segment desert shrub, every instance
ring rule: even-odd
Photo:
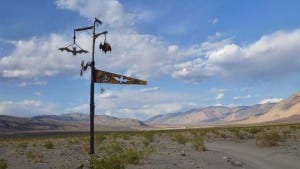
[[[79,142],[78,138],[70,138],[68,141],[68,143],[69,145],[78,144]]]
[[[110,143],[108,146],[107,144],[106,150],[107,154],[112,155],[116,155],[122,152],[122,148],[120,144],[121,143],[115,142]]]
[[[257,135],[256,140],[256,144],[257,146],[268,147],[277,146],[281,140],[280,135],[278,133],[274,132],[269,132],[271,133],[261,133]]]
[[[106,138],[107,137],[103,134],[97,134],[95,137],[96,142],[100,143],[104,141]]]
[[[241,128],[237,128],[233,127],[235,128],[230,128],[229,131],[233,133],[236,138],[240,139],[244,139],[244,136],[240,129]]]
[[[215,135],[218,136],[220,135],[220,132],[216,129],[211,129],[210,132]]]
[[[26,154],[27,158],[28,158],[34,161],[35,162],[42,162],[43,156],[43,155],[33,151],[28,151]]]
[[[131,133],[122,133],[121,136],[122,139],[126,140],[130,140],[131,135],[129,134]]]
[[[150,142],[153,142],[154,140],[154,134],[151,132],[145,132],[141,133],[144,138]]]
[[[291,137],[291,131],[289,130],[283,130],[282,133],[284,138],[286,139]]]
[[[1,159],[0,160],[0,169],[6,169],[8,166],[7,162],[5,161],[7,160]]]
[[[149,146],[150,144],[151,143],[147,140],[144,140],[143,143],[145,147]]]
[[[54,147],[53,143],[49,140],[45,142],[44,147],[48,149],[53,149]]]
[[[125,163],[133,164],[137,164],[141,158],[142,156],[143,155],[136,150],[137,149],[130,148],[121,155],[122,159],[126,162]]]
[[[179,133],[178,133],[174,135],[174,140],[178,143],[180,144],[184,144],[188,141],[187,137],[186,137],[183,135]]]
[[[33,159],[35,157],[33,152],[32,151],[28,151],[30,152],[27,152],[26,156],[31,159]]]
[[[220,132],[220,136],[225,139],[226,137],[227,139],[227,136],[224,132]]]
[[[90,167],[92,169],[125,169],[125,165],[124,163],[119,156],[104,156],[102,159],[98,159],[94,157],[91,158]]]
[[[256,127],[252,127],[248,129],[248,132],[255,135],[255,134],[259,133],[263,131],[263,128]]]
[[[27,142],[22,142],[18,144],[17,147],[19,148],[23,148],[23,149],[27,148],[28,144]]]
[[[199,138],[195,138],[192,142],[192,145],[195,150],[200,151],[205,151],[206,149],[203,138],[201,137],[197,137]]]

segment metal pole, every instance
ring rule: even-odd
[[[88,153],[93,154],[95,153],[94,148],[94,114],[95,110],[94,97],[94,89],[95,67],[94,55],[95,51],[95,42],[96,38],[95,33],[95,28],[96,20],[94,21],[93,30],[93,40],[92,53],[91,70],[91,75],[90,92],[90,152]]]

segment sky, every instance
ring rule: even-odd
[[[34,0],[19,1],[18,0],[0,1],[0,114],[27,117],[51,114],[57,115],[71,113],[89,113],[90,71],[86,71],[81,78],[80,73],[80,64],[83,59],[86,63],[91,60],[92,42],[92,31],[83,31],[76,34],[76,43],[90,53],[74,56],[70,53],[58,51],[58,48],[67,46],[73,42],[73,29],[92,25],[95,17],[99,18],[103,23],[96,28],[96,32],[109,31],[106,40],[112,45],[112,52],[105,54],[99,50],[98,45],[105,40],[103,36],[97,37],[95,55],[96,68],[141,79],[147,80],[147,86],[137,86],[102,84],[95,84],[95,112],[99,115],[107,115],[123,118],[135,118],[141,120],[145,120],[156,115],[186,111],[207,106],[236,106],[260,104],[270,102],[277,102],[299,91],[300,85],[300,15],[299,11],[300,1],[292,0],[264,0],[242,1],[230,0],[225,1],[209,0],[192,0],[188,1],[168,0],[49,0],[42,1]],[[105,90],[102,94],[100,88]]]

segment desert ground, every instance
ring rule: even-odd
[[[190,129],[146,131],[124,132],[100,132],[95,134],[95,155],[89,155],[89,140],[88,133],[72,134],[66,135],[59,133],[48,136],[45,134],[30,136],[26,135],[18,136],[1,136],[0,143],[0,169],[18,169],[22,168],[27,169],[75,169],[73,168],[82,169],[96,168],[103,169],[175,169],[237,169],[299,169],[300,151],[300,123],[292,124],[270,125],[246,127],[221,127]]]

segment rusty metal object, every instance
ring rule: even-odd
[[[126,76],[109,72],[104,71],[95,69],[95,75],[94,82],[97,83],[101,83],[118,84],[136,85],[147,85],[147,81],[142,80]]]

